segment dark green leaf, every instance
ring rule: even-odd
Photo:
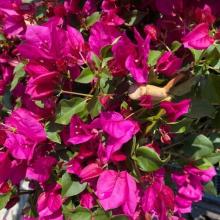
[[[61,193],[63,197],[69,197],[74,196],[79,194],[83,191],[84,191],[87,185],[87,183],[85,183],[81,184],[81,183],[77,181],[73,181],[71,177],[68,173],[66,173],[62,176],[61,181],[62,191]]]
[[[189,118],[185,118],[180,121],[179,121],[173,123],[169,123],[169,124],[171,127],[171,131],[175,133],[185,133],[186,131],[190,132],[191,125],[193,121],[194,120]]]
[[[182,96],[190,92],[193,87],[194,86],[195,86],[198,80],[198,77],[192,77],[182,83],[176,86],[172,89],[170,93],[173,95],[178,96]]]
[[[45,5],[41,5],[38,7],[36,7],[36,14],[35,15],[36,19],[42,19],[45,15],[47,11],[47,7]]]
[[[168,162],[170,158],[170,156],[169,156],[163,160],[160,157],[153,149],[146,147],[139,147],[136,152],[136,156],[135,161],[136,159],[137,163],[141,170],[145,171],[150,172],[154,171],[158,169],[164,164]]]
[[[210,139],[203,135],[199,135],[195,137],[192,137],[186,142],[184,147],[183,148],[184,153],[190,158],[194,160],[198,160],[204,157],[205,157],[213,152],[214,148],[214,147]]]
[[[204,191],[209,194],[217,196],[217,193],[216,188],[213,182],[214,181],[212,181],[208,182],[208,183],[204,185]]]
[[[112,46],[116,44],[119,40],[121,37],[120,35],[119,38],[118,36],[115,40],[114,38],[114,41],[109,45],[104,46],[101,50],[101,56],[102,58],[106,58],[112,56],[111,50]]]
[[[57,143],[61,144],[59,143],[61,143],[61,139],[58,133],[62,130],[63,126],[55,123],[53,122],[48,122],[45,127],[48,139],[49,139],[54,142]]]
[[[69,124],[70,121],[72,116],[75,114],[78,114],[84,111],[86,107],[86,100],[82,98],[76,97],[69,100],[61,100],[58,106],[58,108],[56,118],[56,123],[65,125]]]
[[[127,14],[128,19],[126,19],[126,25],[129,26],[133,26],[140,22],[144,17],[147,13],[147,12],[137,10],[133,10],[128,13]]]
[[[207,100],[212,104],[220,105],[220,75],[212,74],[211,73],[208,77],[201,82],[201,94],[203,98]]]
[[[93,79],[95,75],[94,74],[91,70],[90,68],[84,68],[81,72],[79,76],[75,79],[76,82],[85,84],[90,83]]]
[[[10,93],[9,89],[6,89],[4,94],[3,97],[2,101],[3,105],[6,109],[12,109],[13,107],[12,106],[11,95],[11,91]]]
[[[91,100],[90,99],[87,106],[88,110],[88,111],[92,118],[94,118],[99,115],[99,114],[101,110],[102,106],[97,97],[94,96]]]
[[[216,111],[214,107],[206,100],[193,99],[191,103],[191,107],[189,112],[187,116],[192,118],[199,119],[203,117],[207,117],[214,118],[215,116]]]

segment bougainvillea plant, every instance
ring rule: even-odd
[[[191,212],[193,204],[201,200],[204,193],[214,191],[212,179],[216,173],[215,168],[220,160],[220,80],[220,7],[220,1],[211,0],[51,0],[0,0],[0,134],[0,209],[13,207],[22,195],[28,194],[28,200],[23,210],[23,220],[127,220],[148,220],[152,219],[165,220],[182,220],[186,214]],[[20,185],[24,180],[28,184],[29,190],[24,190]]]

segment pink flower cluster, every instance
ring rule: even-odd
[[[216,173],[212,164],[202,170],[197,163],[200,158],[186,158],[183,162],[172,147],[178,138],[178,132],[173,132],[172,126],[186,116],[190,110],[192,101],[189,95],[176,98],[167,90],[165,84],[169,85],[182,74],[187,78],[189,74],[183,69],[190,65],[189,73],[196,64],[190,52],[205,50],[218,41],[217,31],[212,28],[220,14],[218,9],[220,5],[218,1],[158,0],[153,1],[95,0],[34,1],[10,0],[0,0],[0,109],[0,195],[7,195],[6,208],[12,207],[22,194],[29,193],[30,200],[24,209],[24,220],[54,220],[71,219],[76,219],[78,208],[92,219],[101,210],[110,218],[121,215],[132,220],[150,219],[167,220],[182,220],[185,213],[189,213],[194,202],[202,200],[204,184],[212,180]],[[147,92],[134,101],[127,92],[132,84],[137,88],[144,88],[148,85],[157,87],[155,94]],[[28,181],[30,190],[23,192],[19,184],[24,180]],[[70,178],[70,182],[63,181],[65,174]],[[163,86],[166,97],[159,94]],[[173,48],[176,43],[178,48]]]

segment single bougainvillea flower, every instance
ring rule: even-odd
[[[202,23],[198,25],[195,28],[185,36],[182,39],[184,47],[189,48],[191,48],[199,50],[206,49],[211,45],[214,43],[214,39],[209,35],[209,27],[207,23]]]
[[[99,201],[105,210],[116,209],[114,208],[122,207],[123,211],[129,216],[133,216],[135,212],[138,200],[138,192],[136,184],[133,178],[126,171],[118,172],[111,170],[107,170],[102,173],[99,178],[97,183],[97,187],[96,194],[99,199]],[[120,196],[118,196],[119,191],[120,192]]]
[[[169,120],[169,121],[174,122],[180,117],[185,114],[188,113],[191,101],[190,99],[186,99],[177,103],[170,102],[168,101],[164,101],[160,103],[161,108],[165,109],[167,116]]]
[[[166,52],[158,59],[156,69],[158,72],[168,77],[171,77],[176,74],[176,73],[181,67],[182,63],[182,59],[181,59],[177,57],[171,52],[169,51],[170,52]]]
[[[125,120],[122,115],[116,112],[103,112],[100,117],[95,123],[106,133],[109,135],[107,140],[106,149],[106,154],[108,159],[110,159],[111,155],[115,152],[121,149],[122,145],[127,142],[139,131],[139,127],[137,123],[131,120]]]
[[[148,78],[148,72],[147,59],[149,54],[150,48],[150,39],[151,39],[150,35],[147,35],[147,36],[144,40],[141,36],[139,32],[135,29],[134,32],[136,41],[137,41],[136,49],[136,53],[128,56],[128,57],[125,64],[127,69],[129,70],[132,76],[136,82],[142,84],[142,83],[146,83]]]
[[[37,210],[39,214],[40,219],[47,220],[51,219],[62,220],[63,218],[61,211],[62,203],[62,198],[58,191],[56,190],[51,189],[50,191],[47,191],[40,194],[37,201]]]
[[[83,122],[82,121],[78,116],[74,116],[71,120],[70,125],[70,136],[67,142],[73,144],[78,144],[83,143],[88,141],[94,137],[95,137],[95,133],[93,132],[91,127]]]

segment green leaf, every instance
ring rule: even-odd
[[[220,82],[220,75],[212,74],[211,74],[201,82],[201,94],[202,98],[206,99],[207,100],[212,104],[220,105],[220,86],[219,88]]]
[[[36,19],[42,19],[45,15],[47,11],[47,7],[44,5],[40,5],[40,6],[35,8],[37,9],[34,11],[36,11],[35,15]]]
[[[94,53],[92,53],[91,58],[93,62],[94,62],[97,69],[99,69],[101,65],[101,61],[99,57]]]
[[[69,213],[68,218],[68,219],[75,220],[91,220],[92,216],[92,215],[89,210],[81,207],[77,207],[74,211],[75,212]]]
[[[136,158],[134,158],[137,162],[137,163],[141,170],[148,172],[151,172],[159,169],[162,165],[166,163],[170,160],[170,156],[169,156],[163,160],[160,157],[153,149],[146,147],[141,147],[137,149],[136,154]]]
[[[167,123],[171,126],[171,132],[177,133],[182,134],[180,133],[190,132],[191,126],[191,125],[194,120],[189,118],[184,118],[180,121],[175,122],[171,123]]]
[[[108,213],[101,209],[97,209],[93,214],[93,220],[110,220],[110,216],[109,213]]]
[[[85,84],[90,83],[93,79],[95,75],[94,74],[91,70],[91,69],[87,67],[88,68],[84,68],[81,72],[81,73],[75,80],[76,82]]]
[[[202,57],[204,50],[200,50],[190,49],[191,53],[192,52],[195,62],[198,62]]]
[[[220,163],[220,152],[215,152],[217,153],[212,153],[206,156],[206,159],[213,165],[218,164],[216,163]]]
[[[44,104],[41,100],[37,100],[36,102],[35,100],[35,104],[40,108],[44,108]]]
[[[187,156],[193,160],[198,160],[204,157],[205,157],[213,152],[214,148],[214,147],[210,139],[203,135],[199,135],[195,137],[191,137],[185,144],[183,148],[183,150],[186,155]]]
[[[112,78],[113,77],[109,75],[104,72],[103,71],[100,75],[100,88],[102,92],[103,93],[108,94],[108,93],[110,89],[110,83]]]
[[[208,64],[210,66],[218,68],[219,56],[220,58],[220,53],[218,49],[215,45],[211,45],[205,52],[206,54],[205,61],[206,59],[206,64]],[[216,69],[218,70],[220,69]]]
[[[48,139],[56,143],[62,144],[61,143],[61,139],[58,133],[62,130],[63,126],[55,123],[53,122],[49,122],[47,123],[46,123],[45,127]]]
[[[182,96],[190,92],[192,89],[196,84],[198,80],[198,77],[192,77],[187,80],[176,86],[172,89],[170,93],[175,96]]]
[[[128,19],[126,19],[126,25],[129,26],[133,26],[140,22],[143,19],[147,13],[147,12],[137,10],[134,10],[130,11],[130,12],[126,14]]]
[[[173,41],[171,45],[171,48],[172,52],[176,52],[182,45],[179,41]]]
[[[200,169],[202,170],[206,170],[210,168],[211,166],[212,168],[212,164],[209,162],[210,161],[205,158],[202,158],[194,162],[194,165]]]
[[[148,63],[151,67],[152,66],[156,65],[157,61],[161,55],[163,53],[160,51],[154,50],[150,50],[149,56],[148,59]]]
[[[11,196],[11,192],[1,195],[0,196],[0,210],[4,208],[5,208],[5,207],[9,201]]]
[[[3,96],[2,102],[4,107],[8,109],[12,109],[13,107],[11,97],[11,93],[8,88],[5,90],[5,92]]]
[[[6,41],[6,39],[4,35],[2,34],[0,34],[0,41]]]
[[[208,182],[208,183],[204,185],[204,189],[205,193],[206,193],[217,196],[217,193],[216,188],[213,182],[214,181],[212,181]]]
[[[86,100],[82,98],[76,97],[69,100],[61,100],[58,106],[58,108],[56,118],[56,123],[65,125],[69,124],[70,121],[73,115],[76,114],[82,113],[85,110],[86,106]]]
[[[114,41],[109,45],[104,46],[101,50],[101,56],[102,58],[106,58],[112,56],[111,50],[112,46],[113,46],[120,40],[121,36],[120,36],[115,39],[114,40]]]
[[[92,118],[94,118],[99,115],[99,114],[101,111],[102,106],[97,97],[94,96],[91,100],[89,100],[87,107],[89,113]]]
[[[100,18],[101,16],[100,12],[95,12],[86,18],[86,22],[84,23],[86,23],[86,27],[88,28],[95,24]]]
[[[207,100],[193,99],[191,103],[191,107],[189,113],[186,115],[191,118],[199,119],[203,117],[207,117],[214,118],[216,113],[216,111],[215,109]]]
[[[17,85],[20,80],[24,77],[26,73],[25,74],[24,68],[25,64],[21,63],[20,63],[15,67],[14,72],[14,77],[12,81],[10,91],[14,90],[14,89]]]
[[[84,191],[87,185],[87,183],[85,183],[81,184],[81,183],[77,181],[73,181],[71,177],[68,173],[67,173],[63,174],[63,175],[61,179],[61,183],[60,181],[62,188],[62,189],[61,193],[63,197],[69,197],[77,195]]]

